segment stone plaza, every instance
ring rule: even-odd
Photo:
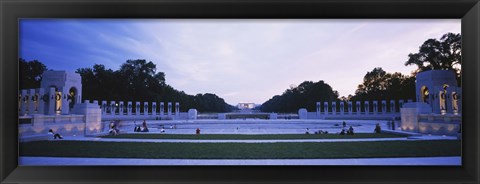
[[[343,123],[354,128],[356,133],[373,133],[377,124],[387,133],[409,135],[409,137],[394,139],[403,141],[440,140],[453,140],[461,138],[462,109],[461,100],[461,88],[456,85],[455,74],[450,71],[431,70],[417,74],[416,88],[417,94],[415,101],[411,99],[400,100],[352,101],[342,102],[332,101],[316,102],[316,112],[309,112],[303,108],[296,114],[260,113],[244,110],[237,112],[204,115],[191,108],[186,112],[180,112],[180,102],[141,102],[94,100],[82,99],[82,88],[80,75],[63,71],[45,71],[40,89],[27,89],[21,90],[18,97],[19,110],[19,141],[24,142],[53,139],[47,134],[50,129],[63,135],[65,140],[88,141],[139,141],[121,139],[117,140],[96,137],[108,134],[110,123],[115,120],[121,133],[144,133],[134,132],[135,127],[141,124],[145,121],[150,129],[148,133],[159,134],[195,134],[195,129],[200,129],[203,134],[305,134],[307,129],[312,134],[322,131],[327,131],[331,134],[337,134],[344,128]],[[431,158],[425,165],[433,164],[460,165],[460,156],[450,158]],[[43,164],[28,157],[20,158],[22,164]],[[194,161],[188,161],[182,163],[195,163],[203,165],[217,164],[222,166],[225,162],[218,161],[201,163]],[[354,139],[348,141],[389,141],[388,137],[368,140],[360,139]],[[328,163],[343,165],[341,161],[336,161],[332,158],[332,162],[318,161],[318,165],[329,165]],[[308,142],[313,140],[272,140],[287,142]],[[247,163],[242,161],[231,162],[227,163],[253,165],[258,162]],[[394,161],[381,162],[373,162],[380,165],[398,163]],[[77,161],[78,165],[90,165],[94,162],[87,162]],[[172,162],[166,161],[161,163],[150,160],[146,163],[155,163],[159,165]],[[44,158],[45,163],[52,163],[52,158]],[[266,141],[239,141],[242,142],[260,143]],[[305,164],[305,161],[292,162],[292,164]],[[185,142],[185,140],[167,140],[173,142]],[[58,164],[63,163],[62,158],[57,158]],[[273,161],[272,165],[283,165]],[[147,141],[166,141],[164,140],[142,140]],[[358,161],[359,166],[366,163]],[[226,142],[220,140],[210,142]],[[336,139],[330,141],[345,141]]]

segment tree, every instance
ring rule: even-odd
[[[99,100],[133,101],[148,102],[158,101],[165,102],[180,102],[180,111],[186,111],[190,108],[195,108],[201,112],[227,112],[232,110],[233,106],[226,104],[224,100],[214,94],[200,94],[196,96],[189,95],[175,89],[171,86],[166,84],[165,79],[165,74],[162,72],[157,72],[156,66],[153,62],[144,60],[128,60],[121,65],[119,70],[114,71],[110,69],[106,69],[104,65],[95,64],[92,68],[81,68],[76,70],[82,77],[83,94],[84,99]]]
[[[419,48],[419,53],[411,53],[408,55],[409,59],[405,62],[405,66],[412,65],[418,65],[417,73],[422,71],[431,70],[455,70],[459,73],[461,62],[461,35],[453,33],[446,33],[439,40],[435,39],[429,39],[424,42]]]
[[[415,99],[415,76],[405,76],[398,72],[394,73],[388,73],[384,71],[381,67],[378,67],[369,72],[364,76],[363,83],[358,85],[358,87],[355,93],[355,96],[351,97],[351,100],[357,101],[358,100],[362,101],[367,100],[387,100],[410,99]]]
[[[260,110],[264,112],[296,112],[300,108],[306,108],[310,111],[314,111],[316,108],[316,102],[321,101],[336,101],[338,97],[338,92],[332,90],[331,86],[327,84],[323,81],[316,82],[308,81],[303,81],[300,85],[296,86],[292,85],[281,95],[276,95],[261,105]]]
[[[20,58],[19,61],[19,88],[22,89],[30,89],[39,88],[43,73],[47,70],[47,67],[42,63],[37,60],[29,61],[23,60],[25,59]]]

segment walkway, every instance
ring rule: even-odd
[[[57,157],[19,157],[19,165],[33,165],[37,166],[48,165],[76,166],[80,165],[84,166],[93,165],[134,165],[138,166],[147,165],[356,165],[383,166],[388,165],[392,166],[396,165],[413,166],[424,166],[428,165],[445,166],[461,166],[461,157],[426,157],[404,158],[367,158],[345,159],[245,159],[241,160],[235,159],[138,159],[116,158],[79,158]]]
[[[84,141],[112,142],[170,142],[179,143],[266,143],[289,142],[356,142],[379,141],[411,141],[434,140],[456,140],[456,137],[448,136],[424,136],[412,137],[390,138],[370,138],[348,139],[301,139],[279,140],[203,140],[181,139],[139,139],[117,138],[106,138],[92,137],[70,136],[65,136],[63,140]],[[60,139],[56,141],[61,141]]]

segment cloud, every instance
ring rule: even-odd
[[[49,68],[74,70],[80,67],[90,67],[95,63],[103,64],[115,70],[127,59],[144,59],[155,62],[158,72],[165,72],[167,83],[188,94],[207,93],[215,93],[231,104],[242,102],[262,103],[275,95],[280,94],[292,84],[297,85],[306,80],[315,81],[323,80],[344,96],[353,93],[365,74],[375,67],[382,67],[388,72],[401,72],[408,75],[414,68],[404,66],[408,53],[417,52],[420,45],[428,38],[438,38],[446,32],[460,32],[460,20],[301,20],[216,20],[180,19],[140,20],[135,19],[121,20],[105,19],[101,20],[89,19],[56,21],[48,19],[22,22],[21,56],[27,58],[39,58],[42,62],[47,61]],[[81,61],[71,67],[68,62]]]

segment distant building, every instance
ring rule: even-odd
[[[244,110],[251,109],[255,108],[255,104],[253,103],[240,103],[236,106],[241,110]]]

